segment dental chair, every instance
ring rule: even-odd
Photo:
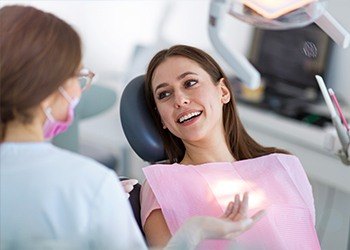
[[[130,145],[139,157],[145,161],[152,163],[163,161],[167,159],[164,149],[162,139],[157,131],[153,120],[147,108],[146,100],[144,94],[144,75],[140,75],[129,82],[122,94],[120,106],[120,115],[122,127],[125,135]]]
[[[122,127],[125,135],[130,145],[139,157],[145,161],[152,163],[163,161],[167,159],[164,149],[162,140],[156,129],[155,125],[147,108],[146,100],[144,94],[144,76],[140,75],[129,82],[122,93],[120,104],[120,115]],[[140,190],[141,186],[137,184],[132,191],[129,198],[134,214],[136,220],[142,233],[143,233],[140,216]]]

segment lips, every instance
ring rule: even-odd
[[[200,116],[202,113],[202,111],[191,111],[189,112],[185,112],[179,115],[179,116],[177,120],[178,123],[185,123],[183,122],[189,121],[196,117]]]

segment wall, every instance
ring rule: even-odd
[[[339,47],[335,47],[333,57],[331,61],[330,73],[327,80],[331,83],[335,85],[334,89],[341,99],[345,102],[350,106],[350,79],[348,73],[349,73],[350,59],[350,48],[344,49]],[[328,10],[343,26],[347,31],[350,31],[350,18],[349,14],[350,6],[350,0],[330,0],[328,6]]]

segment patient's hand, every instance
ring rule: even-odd
[[[247,192],[245,192],[243,196],[242,202],[240,199],[240,195],[238,194],[235,195],[235,197],[234,202],[230,201],[228,205],[225,212],[220,218],[226,218],[233,221],[238,221],[238,220],[247,218],[249,196]]]
[[[123,187],[125,192],[126,192],[127,198],[131,197],[130,196],[129,192],[130,193],[133,189],[135,184],[136,185],[139,182],[135,179],[127,179],[129,180],[125,180],[121,181],[121,183]]]
[[[179,249],[195,249],[200,242],[205,239],[233,239],[253,226],[258,220],[264,216],[265,211],[261,210],[249,218],[247,213],[248,209],[248,193],[245,193],[241,202],[239,195],[235,195],[235,201],[229,203],[224,214],[219,218],[207,216],[196,216],[187,220],[176,233],[165,248],[166,250]]]
[[[239,194],[235,195],[235,197],[234,202],[230,202],[227,207],[225,212],[220,218],[235,222],[236,223],[233,224],[242,229],[236,231],[236,232],[233,231],[226,236],[224,238],[231,239],[237,236],[243,232],[247,230],[255,224],[260,218],[264,216],[265,212],[264,210],[261,210],[256,213],[251,217],[249,219],[248,214],[248,209],[249,195],[246,191],[243,196],[243,198],[241,201]]]

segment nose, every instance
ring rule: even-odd
[[[174,102],[174,104],[175,108],[179,108],[183,106],[188,105],[190,102],[189,98],[186,94],[181,91],[177,91],[173,94],[175,95]]]

